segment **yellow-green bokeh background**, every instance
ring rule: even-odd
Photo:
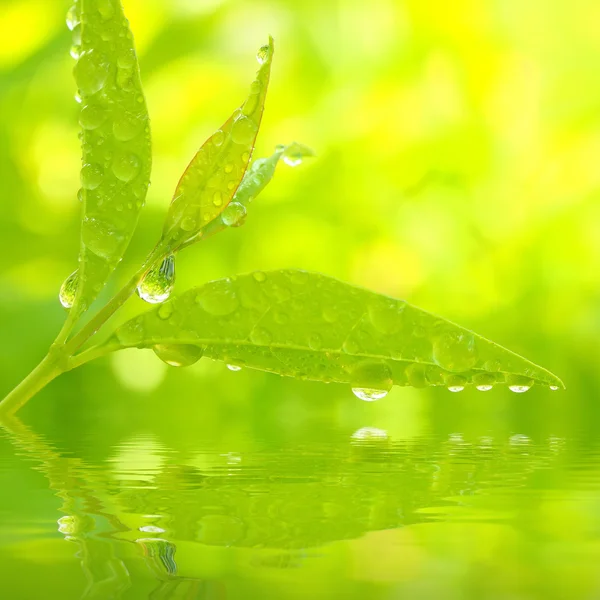
[[[587,423],[597,394],[600,347],[600,237],[599,170],[600,40],[595,26],[600,10],[593,0],[520,1],[462,0],[453,3],[400,0],[300,2],[260,1],[124,0],[135,37],[152,123],[154,158],[152,183],[139,230],[111,290],[115,290],[155,241],[176,182],[195,151],[241,101],[254,72],[256,48],[272,34],[276,41],[276,55],[266,110],[255,156],[268,155],[276,144],[296,140],[312,146],[319,156],[296,170],[281,166],[273,182],[253,206],[246,224],[179,255],[177,289],[183,290],[211,279],[256,269],[294,267],[319,271],[408,301],[469,327],[551,369],[564,379],[569,390],[561,395],[534,390],[527,402],[540,401],[545,421]],[[1,190],[0,281],[2,388],[6,390],[40,358],[65,316],[55,297],[60,283],[76,267],[80,206],[76,199],[80,155],[69,33],[64,24],[65,2],[57,0],[3,0],[0,4],[0,171]],[[228,406],[251,412],[269,396],[269,406],[295,398],[291,414],[319,410],[335,422],[358,408],[346,391],[245,372],[236,380],[218,364],[203,363],[187,372],[165,371],[148,353],[130,352],[64,377],[38,403],[42,412],[83,399],[127,415],[127,406],[158,406],[164,394],[195,410],[208,398],[221,423],[230,418]],[[386,406],[368,409],[381,422],[414,403],[422,409],[436,393],[396,389]],[[493,398],[504,407],[516,403],[504,389],[484,397],[472,393],[451,401],[477,407]],[[127,306],[127,315],[145,308],[136,298]]]

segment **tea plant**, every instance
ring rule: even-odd
[[[82,159],[80,199],[82,203],[81,244],[78,269],[65,280],[58,297],[69,313],[64,325],[43,361],[0,404],[0,413],[12,414],[55,377],[100,356],[129,347],[152,348],[159,358],[171,366],[189,366],[204,356],[224,361],[232,371],[246,366],[297,378],[349,384],[358,398],[371,401],[384,397],[393,386],[444,386],[456,393],[469,384],[484,392],[502,383],[515,392],[525,392],[536,382],[556,390],[564,384],[550,372],[476,334],[400,300],[379,295],[318,274],[297,270],[262,271],[211,282],[172,297],[177,252],[226,228],[242,226],[251,203],[272,179],[280,159],[294,167],[313,152],[298,143],[277,147],[272,156],[250,162],[262,116],[274,50],[273,40],[258,50],[259,69],[245,101],[202,146],[178,182],[159,241],[129,282],[87,322],[81,322],[122,258],[133,235],[147,193],[151,168],[150,127],[132,37],[119,0],[78,0],[66,17],[75,41],[71,53],[77,62],[74,71],[80,105]],[[93,344],[95,334],[136,290],[141,300],[158,305],[119,327],[104,342]]]

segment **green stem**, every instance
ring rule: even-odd
[[[28,400],[36,394],[55,378],[63,372],[60,363],[59,354],[50,351],[44,358],[23,381],[6,396],[0,403],[0,419],[13,415],[28,402]]]

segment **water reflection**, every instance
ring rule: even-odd
[[[151,435],[136,435],[117,445],[103,464],[90,464],[70,453],[58,451],[52,443],[16,419],[4,423],[4,434],[16,450],[15,466],[25,457],[44,475],[61,505],[55,529],[73,549],[86,581],[79,594],[62,598],[229,598],[232,588],[269,598],[284,598],[277,585],[295,581],[306,594],[311,590],[318,597],[360,597],[359,589],[347,588],[348,580],[382,586],[372,597],[389,597],[389,593],[411,593],[410,598],[463,597],[458,594],[442,595],[444,586],[482,593],[499,585],[506,591],[494,598],[514,597],[530,586],[540,590],[553,580],[552,565],[567,551],[580,550],[582,542],[595,544],[600,530],[597,455],[587,456],[585,468],[578,470],[566,440],[555,436],[536,442],[517,432],[500,439],[488,436],[467,437],[458,431],[445,437],[392,440],[385,430],[364,426],[345,438],[318,444],[266,448],[248,453],[201,448],[178,450],[165,447]],[[317,587],[296,574],[305,571],[322,582]],[[586,560],[577,567],[587,575]],[[552,589],[546,597],[561,597]]]

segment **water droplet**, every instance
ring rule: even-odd
[[[270,53],[270,46],[268,45],[264,45],[259,48],[259,49],[256,56],[257,60],[260,65],[262,65],[268,60]]]
[[[282,157],[284,163],[291,167],[295,167],[301,164],[304,158],[310,156],[314,156],[314,151],[306,146],[295,142],[283,148]]]
[[[477,385],[476,388],[477,390],[482,391],[488,391],[492,389],[494,387],[491,385]]]
[[[122,51],[119,55],[117,59],[117,67],[124,69],[131,69],[135,66],[136,62],[136,57],[135,52],[133,48],[129,48]]]
[[[447,387],[448,391],[456,393],[459,392],[463,391],[465,389],[464,386],[460,385],[452,385]]]
[[[80,23],[77,9],[75,5],[68,10],[66,17],[66,22],[68,29],[72,31]]]
[[[333,323],[337,321],[339,317],[338,311],[336,306],[325,306],[322,311],[322,316],[324,321],[328,323]]]
[[[530,388],[530,386],[524,385],[510,385],[509,388],[512,392],[518,393],[522,393],[527,392]]]
[[[80,178],[82,187],[88,190],[94,190],[102,183],[103,177],[103,169],[100,165],[92,164],[87,164],[83,166],[80,174]]]
[[[308,344],[311,349],[317,351],[321,349],[323,345],[323,341],[322,336],[318,333],[314,333],[309,336]]]
[[[242,145],[249,145],[253,140],[257,131],[257,125],[255,121],[245,116],[241,116],[233,123],[231,137],[234,143]]]
[[[203,356],[204,348],[199,346],[184,344],[158,344],[153,346],[153,350],[158,358],[170,366],[179,367],[184,367],[189,366],[197,362]]]
[[[82,99],[78,92],[74,96],[74,100],[79,104],[83,103],[82,102]]]
[[[161,303],[168,299],[173,289],[175,280],[175,263],[174,256],[170,255],[164,259],[158,267],[153,267],[138,286],[136,291],[139,297],[146,302],[153,304]]]
[[[231,364],[227,364],[226,366],[230,371],[237,372],[241,371],[243,369],[240,366]]]
[[[77,269],[66,278],[61,286],[59,294],[59,301],[64,308],[69,309],[73,306],[79,281],[79,270]]]
[[[557,391],[559,388],[559,386],[551,385],[549,386],[550,390],[555,391]]]
[[[180,224],[181,229],[184,231],[189,232],[193,231],[196,227],[196,219],[191,216],[187,216],[182,219],[182,220]]]
[[[112,170],[115,176],[120,180],[124,182],[132,181],[139,173],[141,166],[139,158],[134,153],[126,153],[115,156],[112,165]]]
[[[451,392],[459,392],[464,390],[467,381],[464,377],[457,375],[450,374],[446,374],[444,377],[445,384],[447,385],[447,389]]]
[[[370,427],[363,427],[356,431],[352,434],[351,438],[355,440],[366,441],[379,441],[388,439],[388,435],[387,431],[378,428]]]
[[[144,119],[137,117],[131,113],[128,113],[118,120],[115,121],[113,125],[113,132],[117,140],[122,141],[128,141],[140,134],[144,126]]]
[[[72,58],[76,60],[79,59],[81,52],[81,46],[75,44],[71,46],[70,50],[70,54]]]
[[[256,281],[260,283],[264,282],[266,279],[266,274],[261,271],[257,271],[252,274],[252,275],[255,281]]]
[[[398,332],[402,325],[402,314],[405,307],[405,302],[387,301],[383,301],[377,301],[371,304],[368,308],[369,321],[378,332],[389,335]]]
[[[222,145],[225,139],[225,135],[223,131],[221,130],[217,130],[213,135],[211,139],[211,140],[214,145],[218,147]]]
[[[346,339],[342,346],[342,350],[346,353],[352,355],[357,354],[360,350],[359,343],[352,339]]]
[[[241,160],[243,164],[248,163],[248,162],[250,159],[250,153],[248,152],[244,152],[241,156]]]
[[[103,220],[91,217],[86,217],[82,224],[82,240],[87,249],[103,259],[108,261],[113,260],[115,256],[122,248],[124,242],[124,238],[121,232],[111,223]]]
[[[254,344],[261,345],[268,345],[272,341],[272,337],[269,331],[264,328],[260,327],[256,327],[251,331],[250,335],[250,339]]]
[[[375,401],[383,398],[387,396],[388,392],[384,390],[380,390],[372,388],[363,388],[353,387],[352,391],[356,397],[364,401]]]
[[[393,386],[393,382],[391,370],[388,364],[382,361],[364,361],[355,366],[352,370],[350,380],[353,391],[357,397],[367,401],[376,400],[384,397]]]
[[[492,389],[494,384],[496,381],[496,376],[492,374],[488,373],[477,373],[472,378],[472,382],[476,387],[477,390],[482,391],[488,391]]]
[[[225,165],[224,169],[225,173],[229,174],[230,173],[233,171],[234,167],[235,166],[231,163],[229,163]]]
[[[160,319],[165,320],[169,319],[172,315],[174,310],[172,302],[165,302],[159,306],[157,314]]]
[[[115,10],[112,0],[97,0],[97,7],[99,12],[104,20],[108,20],[113,17]]]
[[[84,95],[93,95],[102,89],[106,82],[109,71],[109,62],[100,54],[92,50],[86,50],[79,58],[74,69],[74,76],[79,89]]]
[[[89,104],[85,104],[82,108],[80,113],[79,122],[84,129],[93,130],[99,127],[106,120],[107,116],[106,112],[101,107]]]
[[[213,205],[217,207],[220,207],[223,203],[223,199],[222,195],[220,191],[215,191],[213,195]]]
[[[221,218],[225,225],[233,227],[238,227],[244,224],[247,214],[245,206],[238,202],[231,202],[222,213]]]
[[[205,285],[200,291],[196,298],[196,300],[207,313],[217,316],[225,316],[234,312],[239,307],[239,300],[231,279],[225,279],[223,280],[215,281]]]
[[[477,361],[477,355],[474,335],[465,331],[453,331],[444,333],[436,338],[433,345],[433,355],[434,359],[439,366],[446,370],[456,372],[463,372],[473,368]]]

